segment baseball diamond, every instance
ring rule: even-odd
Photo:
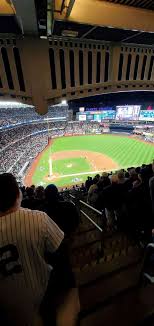
[[[127,168],[133,166],[135,167],[144,163],[148,164],[154,159],[154,146],[139,139],[129,136],[108,134],[106,135],[99,135],[77,136],[57,138],[50,141],[47,147],[39,154],[30,167],[24,181],[26,185],[34,184],[47,186],[46,185],[53,182],[60,187],[71,185],[84,182],[87,177],[86,175],[99,173],[106,171],[117,170],[121,168]],[[52,162],[53,175],[49,176],[49,160],[53,161]]]

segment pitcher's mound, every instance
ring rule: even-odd
[[[72,163],[68,164],[67,163],[67,168],[71,168],[72,167]]]
[[[52,182],[59,177],[59,174],[58,173],[54,173],[54,174],[50,176],[50,175],[45,176],[44,179],[46,182],[52,181],[50,182]]]

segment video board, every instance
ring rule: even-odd
[[[100,122],[100,123],[106,120],[108,121],[115,120],[115,119],[120,122],[121,121],[154,121],[154,110],[141,110],[141,106],[139,105],[127,105],[123,106],[118,106],[116,107],[116,111],[114,110],[107,110],[99,111],[101,110],[93,111],[85,111],[77,112],[76,116],[76,120],[79,121],[89,121]]]
[[[108,110],[104,111],[87,111],[83,113],[79,112],[76,115],[76,120],[81,121],[93,121],[102,122],[104,120],[114,120],[116,115],[116,111],[114,110]]]
[[[81,121],[86,121],[87,117],[86,118],[86,114],[79,114],[78,116],[78,120]]]
[[[154,121],[154,110],[148,110],[150,111],[146,110],[141,110],[140,113],[139,120],[142,121]]]
[[[139,118],[140,110],[141,106],[139,105],[126,105],[124,106],[117,106],[116,109],[116,120],[121,121],[131,121],[138,120]]]

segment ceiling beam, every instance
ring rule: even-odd
[[[81,40],[82,39],[84,38],[97,28],[97,26],[94,26],[91,28],[85,33],[81,36]]]
[[[16,11],[17,18],[22,26],[23,31],[25,35],[38,35],[38,31],[37,16],[36,11],[35,4],[34,0],[12,0],[13,3]]]
[[[54,24],[54,15],[55,5],[55,1],[53,0],[47,0],[47,36],[51,36],[53,34]]]
[[[144,32],[139,32],[135,33],[135,34],[128,37],[120,41],[122,42],[126,42],[126,41],[131,39],[142,34]]]
[[[67,8],[66,15],[66,17],[67,19],[70,15],[72,11],[73,7],[75,3],[75,0],[70,0]]]
[[[153,11],[126,6],[109,2],[97,0],[76,0],[74,4],[70,15],[68,18],[69,21],[99,26],[104,26],[118,28],[133,30],[140,31],[150,32],[154,32],[154,11]]]
[[[14,15],[15,13],[15,9],[12,3],[5,0],[1,0],[0,3],[0,15]]]

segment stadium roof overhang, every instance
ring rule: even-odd
[[[141,31],[154,32],[154,11],[141,7],[136,7],[125,5],[120,4],[120,1],[114,1],[110,2],[105,0],[72,0],[63,2],[66,3],[65,10],[63,10],[63,14],[55,12],[55,19],[61,19],[70,21],[75,22],[98,26],[108,26],[112,27],[117,28],[131,29]],[[129,1],[124,1],[122,2],[127,4]],[[140,1],[140,3],[143,2],[145,3],[145,0],[144,1]],[[147,1],[150,2],[150,0]]]
[[[47,23],[50,28],[47,31],[48,36],[54,36],[63,37],[64,34],[74,37],[91,40],[107,41],[112,42],[120,42],[153,45],[154,43],[154,4],[152,0],[102,0],[55,0],[51,10],[53,10],[52,21],[48,15]]]
[[[29,35],[38,35],[37,14],[36,16],[35,0],[0,0],[0,34],[9,35],[7,34],[20,35],[24,35],[22,34]]]
[[[12,3],[8,1],[4,0],[1,0],[0,3],[0,11],[1,15],[14,15],[15,13],[15,9]]]
[[[17,35],[29,35],[47,37],[63,37],[68,35],[69,38],[79,38],[98,41],[120,42],[153,45],[154,43],[154,0],[40,0],[0,0],[0,34],[4,34],[9,33]]]

